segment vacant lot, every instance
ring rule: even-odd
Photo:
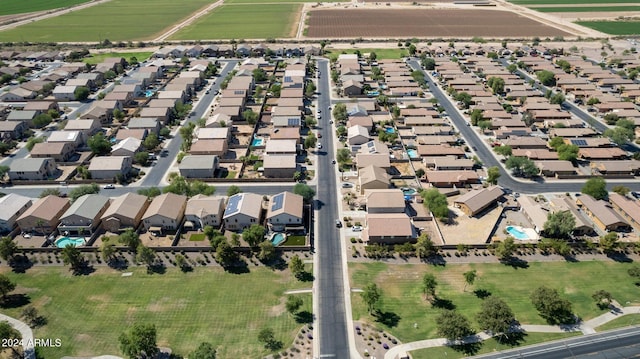
[[[7,273],[19,285],[15,292],[27,294],[31,303],[48,319],[48,324],[34,331],[36,338],[61,338],[63,345],[59,348],[41,348],[43,358],[59,358],[65,356],[80,356],[85,357],[101,354],[120,355],[117,337],[130,325],[137,322],[155,324],[158,331],[158,345],[172,348],[174,352],[185,356],[201,342],[209,342],[218,348],[219,358],[258,358],[267,354],[257,339],[258,332],[265,327],[271,327],[287,348],[293,341],[294,333],[301,327],[284,308],[284,291],[311,285],[294,280],[289,272],[253,267],[245,274],[230,274],[219,268],[196,268],[192,273],[184,273],[172,267],[164,274],[149,275],[144,268],[134,268],[132,276],[122,277],[120,272],[103,268],[88,276],[71,276],[67,268],[34,268],[23,274]],[[1,310],[5,314],[19,317],[22,307]],[[311,295],[304,296],[305,310],[311,310]]]
[[[586,6],[564,7],[560,7],[555,6],[551,7],[531,7],[531,9],[541,12],[605,12],[609,12],[632,11],[640,11],[640,6]]]
[[[359,264],[351,263],[349,267],[354,288],[363,288],[366,284],[374,282],[382,288],[382,311],[387,313],[388,318],[396,318],[397,322],[386,325],[374,323],[398,337],[401,341],[405,342],[438,337],[434,321],[440,310],[423,299],[421,281],[424,274],[428,272],[436,276],[438,284],[436,291],[438,297],[458,310],[470,320],[474,329],[478,330],[475,317],[480,308],[482,300],[474,294],[474,290],[481,290],[501,298],[510,305],[517,319],[523,324],[545,324],[544,318],[540,317],[530,301],[529,296],[536,287],[544,285],[557,289],[561,295],[573,304],[574,313],[586,321],[605,312],[597,308],[591,296],[596,291],[601,289],[611,292],[614,299],[621,303],[636,300],[637,288],[626,272],[631,265],[612,262],[555,262],[553,263],[530,263],[528,268],[515,268],[500,264],[447,265],[443,267],[437,267],[426,265],[389,265],[381,263]],[[353,293],[353,319],[373,320],[368,314],[359,294]],[[477,270],[478,278],[473,286],[468,286],[464,292],[465,283],[463,273],[472,269]]]
[[[514,37],[523,36],[563,36],[570,35],[565,32],[542,24],[511,12],[491,10],[403,10],[381,10],[341,9],[339,10],[314,10],[309,13],[308,28],[308,36],[321,38],[330,37],[373,37],[416,36],[428,37],[439,36],[461,36],[465,37],[480,36]]]
[[[154,0],[152,4],[146,0],[113,0],[106,3],[43,20],[31,23],[9,30],[0,33],[0,41],[63,42],[90,41],[96,42],[108,39],[112,41],[145,40],[152,38],[166,28],[197,10],[210,3],[210,0],[186,0],[177,2],[172,0]]]
[[[106,58],[115,57],[120,57],[125,58],[128,62],[131,57],[136,57],[137,60],[141,62],[147,59],[151,56],[152,52],[108,52],[110,53],[93,54],[89,57],[83,59],[83,62],[88,63],[94,65],[103,62]]]
[[[404,48],[380,48],[376,49],[370,48],[358,48],[357,51],[363,54],[366,54],[374,52],[376,55],[377,59],[395,59],[397,60],[403,57],[408,56],[408,50]],[[334,49],[330,48],[326,50],[330,52],[328,56],[330,59],[337,58],[342,52],[351,54],[355,53],[357,49]]]
[[[615,35],[631,35],[640,34],[640,21],[578,21],[577,24],[591,28],[608,34]]]
[[[0,2],[0,16],[4,15],[19,14],[34,12],[67,7],[89,2],[89,0],[58,0],[54,1],[48,0],[30,0],[26,1],[14,0],[4,0]]]
[[[301,6],[297,4],[245,4],[241,5],[224,5],[216,9],[209,14],[202,17],[190,25],[185,27],[170,38],[172,40],[217,39],[266,38],[291,37],[295,34],[295,27]]]

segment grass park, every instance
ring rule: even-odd
[[[139,61],[143,61],[149,58],[153,53],[148,51],[146,52],[112,52],[95,54],[91,54],[90,57],[83,58],[83,62],[93,65],[103,62],[106,58],[115,57],[122,57],[128,61],[132,57],[136,57]]]
[[[608,290],[619,303],[629,302],[638,304],[637,288],[626,270],[632,265],[625,263],[592,261],[571,263],[567,262],[531,263],[524,269],[501,264],[449,264],[445,266],[410,265],[390,265],[382,263],[350,263],[349,267],[353,287],[362,288],[374,281],[382,291],[381,311],[384,322],[373,322],[374,318],[367,313],[366,307],[358,293],[352,294],[353,314],[354,320],[364,320],[386,330],[403,342],[408,342],[438,337],[435,319],[440,311],[423,298],[421,283],[423,275],[428,272],[436,276],[438,284],[436,290],[437,296],[444,307],[455,308],[469,319],[475,331],[479,330],[475,317],[481,307],[481,294],[497,296],[509,304],[519,322],[523,324],[547,324],[530,302],[530,293],[539,286],[545,285],[558,290],[561,296],[572,302],[574,314],[586,321],[607,311],[598,308],[591,296],[597,290]],[[477,278],[474,284],[465,288],[463,273],[473,269],[477,270]],[[527,336],[535,339],[534,332]]]
[[[608,34],[615,35],[631,35],[640,34],[640,21],[577,21],[576,23],[580,25],[594,29]]]
[[[80,4],[89,2],[91,0],[58,0],[54,1],[48,0],[31,0],[27,1],[15,0],[5,0],[1,2],[0,12],[0,16],[16,14],[21,14],[55,9],[73,6]]]
[[[78,42],[91,41],[98,42],[107,39],[111,41],[146,40],[151,39],[168,27],[210,3],[208,0],[187,0],[178,2],[171,0],[154,0],[153,6],[146,0],[113,0],[108,2],[17,27],[0,33],[0,42],[18,42],[22,41],[43,42]],[[145,21],[139,21],[143,16]]]
[[[53,347],[39,348],[41,357],[52,358],[67,356],[121,355],[117,338],[127,327],[136,322],[157,325],[158,346],[171,348],[173,352],[186,356],[202,342],[208,342],[218,348],[218,358],[256,358],[269,354],[257,340],[258,331],[266,327],[272,328],[286,348],[292,344],[295,334],[303,326],[285,311],[285,291],[309,287],[311,283],[299,282],[286,270],[280,271],[262,267],[251,267],[249,273],[233,274],[216,267],[197,267],[191,272],[184,273],[172,267],[163,274],[148,274],[143,267],[130,268],[131,276],[124,276],[118,271],[102,267],[88,276],[73,276],[66,267],[35,267],[23,274],[6,273],[18,286],[12,294],[24,294],[29,302],[46,318],[47,324],[34,330],[34,336],[38,338],[60,338],[63,344],[60,348]],[[24,305],[1,309],[4,314],[19,317]],[[303,311],[311,312],[311,294],[301,295],[304,301]]]
[[[640,11],[640,6],[584,6],[572,7],[568,6],[566,7],[531,7],[531,9],[540,12],[579,12],[610,12],[633,11]]]
[[[219,39],[237,39],[290,37],[295,34],[297,20],[301,5],[289,3],[286,4],[259,4],[225,5],[221,6],[187,26],[171,36],[170,40]]]

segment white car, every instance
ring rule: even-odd
[[[115,185],[111,184],[108,184],[104,186],[104,189],[115,189]]]
[[[316,145],[317,149],[322,149],[322,145],[323,144],[319,143]]]
[[[357,232],[359,232],[363,230],[363,227],[361,226],[353,226],[352,229],[352,231]]]

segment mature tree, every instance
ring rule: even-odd
[[[146,166],[149,160],[149,153],[145,151],[141,151],[134,154],[134,162],[141,165],[142,166]]]
[[[465,281],[465,285],[463,289],[463,291],[466,291],[466,286],[469,285],[473,285],[477,277],[477,271],[475,270],[472,270],[468,271],[463,273],[463,274]]]
[[[425,58],[421,60],[421,65],[427,70],[431,71],[435,69],[436,64],[435,59],[428,57]]]
[[[511,258],[516,249],[516,246],[513,238],[509,236],[502,241],[498,244],[495,250],[495,255],[501,260],[507,260]]]
[[[310,128],[315,128],[317,124],[317,120],[312,116],[306,116],[304,120],[305,125]]]
[[[515,64],[510,64],[507,66],[507,70],[511,73],[515,73],[517,70],[517,65]]]
[[[546,70],[541,70],[543,71],[538,71],[535,73],[539,81],[545,86],[555,86],[556,84],[555,74],[553,72]]]
[[[6,296],[12,291],[16,288],[16,284],[9,279],[6,275],[2,274],[0,274],[0,296],[3,301],[6,300]]]
[[[539,170],[536,166],[534,162],[529,159],[525,157],[513,156],[510,156],[505,163],[506,169],[511,169],[514,175],[519,176],[528,177],[533,176],[539,173]]]
[[[575,218],[570,211],[555,211],[557,212],[548,213],[546,222],[544,224],[544,230],[545,236],[552,238],[568,238],[575,227]]]
[[[119,336],[119,343],[121,351],[127,356],[132,359],[138,359],[155,358],[159,351],[156,340],[157,335],[155,325],[136,323],[134,325]]]
[[[296,312],[301,308],[303,304],[303,300],[301,297],[297,296],[288,296],[287,300],[285,304],[286,309],[290,314],[294,314]]]
[[[630,189],[627,187],[623,185],[617,185],[612,188],[612,191],[623,196],[626,196],[629,192],[630,194]]]
[[[43,324],[44,318],[41,316],[36,308],[32,306],[28,306],[23,309],[21,313],[21,317],[32,327],[36,327],[42,324]]]
[[[236,253],[226,240],[220,242],[216,248],[216,261],[223,267],[227,267],[235,262],[237,258],[237,254]]]
[[[77,248],[71,245],[67,245],[66,247],[62,249],[62,256],[64,265],[69,265],[71,270],[76,273],[80,272],[86,264],[85,259],[81,251]]]
[[[618,122],[619,118],[619,116],[615,113],[611,112],[613,113],[609,113],[604,116],[603,119],[608,125],[614,125]],[[599,101],[598,102],[599,104]]]
[[[603,135],[609,138],[611,141],[620,146],[625,144],[630,141],[634,139],[634,131],[624,127],[617,126],[612,129],[608,129],[604,131]]]
[[[188,359],[216,359],[216,351],[214,347],[209,343],[203,342],[192,352],[188,355]]]
[[[366,285],[362,293],[360,293],[361,297],[366,305],[369,313],[372,315],[377,308],[381,299],[382,294],[381,291],[375,283],[371,283]]]
[[[576,161],[578,156],[579,148],[577,145],[569,144],[563,144],[559,146],[556,149],[558,153],[558,159],[561,160],[569,161],[574,162]]]
[[[430,211],[438,218],[447,218],[449,214],[448,204],[446,196],[436,189],[432,188],[433,189],[425,190],[421,191],[420,194],[424,201],[424,206]]]
[[[333,110],[332,112],[333,116],[337,122],[344,122],[348,119],[348,115],[346,107],[346,104],[342,103],[340,103],[335,105]]]
[[[601,177],[593,177],[587,180],[581,190],[581,193],[589,195],[596,199],[601,200],[606,198],[608,194],[606,187],[606,181]]]
[[[436,318],[437,334],[451,341],[457,341],[462,339],[474,333],[468,319],[463,315],[453,310],[444,310]]]
[[[491,334],[506,333],[515,321],[514,313],[507,303],[501,299],[492,295],[484,299],[481,306],[481,310],[477,315],[477,321],[481,330],[490,332]]]
[[[470,114],[470,117],[471,125],[476,126],[483,118],[483,110],[479,109],[473,109]]]
[[[275,337],[274,331],[270,328],[264,328],[259,332],[258,336],[258,340],[263,343],[266,349],[273,350],[279,350],[282,346],[282,342],[278,341]]]
[[[98,132],[98,133],[94,135],[88,139],[87,143],[92,152],[97,155],[106,155],[110,153],[112,147],[110,142],[108,138],[106,138],[102,132]]]
[[[316,193],[314,189],[311,187],[305,184],[301,183],[297,183],[293,188],[293,193],[302,196],[305,202],[309,203],[314,197]]]
[[[551,324],[563,323],[566,324],[573,322],[572,307],[571,303],[568,300],[561,298],[557,290],[544,286],[540,286],[533,291],[530,297],[532,303],[542,317],[546,319]]]
[[[562,104],[565,100],[565,96],[561,93],[554,93],[549,99],[550,103],[553,104]]]
[[[272,260],[276,258],[276,252],[275,247],[271,241],[265,240],[259,244],[259,248],[260,250],[257,256],[260,261],[267,262]]]
[[[87,87],[83,86],[78,86],[74,91],[75,100],[78,101],[86,101],[90,94],[90,90]]]
[[[314,83],[312,81],[308,81],[305,86],[305,96],[309,98],[313,97],[316,91],[316,87]]]
[[[231,185],[228,189],[227,192],[227,196],[231,197],[232,196],[236,194],[242,193],[243,191],[240,187],[235,185]]]
[[[606,253],[610,253],[615,252],[618,248],[619,244],[619,240],[618,233],[616,232],[610,232],[605,235],[600,237],[599,240],[599,245],[602,250]]]
[[[0,321],[0,337],[2,340],[17,339],[21,338],[21,333],[17,330],[10,324],[6,321]],[[17,353],[13,347],[5,345],[1,345],[0,348],[0,353],[8,347],[15,351],[12,353],[17,355],[15,356],[18,357]]]
[[[309,132],[309,133],[306,137],[304,143],[304,147],[307,149],[311,148],[315,148],[315,147],[317,143],[317,138],[313,132]]]
[[[52,116],[46,113],[44,113],[38,115],[34,117],[32,121],[34,126],[37,128],[41,128],[48,125],[53,121]]]
[[[487,169],[487,182],[495,186],[498,182],[499,177],[501,176],[499,168],[496,166],[492,166]]]
[[[137,249],[136,259],[137,261],[145,264],[149,269],[155,265],[157,259],[156,252],[151,248],[140,244]]]
[[[602,309],[608,308],[611,304],[613,300],[612,294],[610,292],[603,290],[597,290],[592,296],[592,297],[596,303],[596,305]]]
[[[117,251],[116,250],[115,244],[111,242],[111,241],[104,237],[102,243],[100,247],[101,256],[104,262],[109,263],[114,259]]]
[[[260,242],[264,241],[264,237],[266,232],[265,227],[257,224],[254,224],[249,227],[244,229],[242,233],[242,238],[252,247],[256,247]]]
[[[194,196],[198,194],[202,194],[206,196],[210,196],[214,194],[217,189],[213,186],[209,185],[204,182],[196,180],[194,181],[187,181],[187,179],[181,176],[176,176],[171,179],[171,184],[165,187],[163,190],[164,193],[172,193],[180,195],[184,195],[190,197]]]
[[[426,173],[424,169],[420,168],[418,168],[415,172],[416,177],[420,179],[420,178],[424,177],[425,173]]]
[[[347,126],[341,125],[336,128],[336,133],[338,137],[346,136],[348,135],[348,131],[346,127]]]
[[[431,240],[426,232],[420,235],[415,245],[414,245],[416,256],[419,258],[426,258],[437,253],[437,249],[435,245]]]
[[[337,161],[342,164],[345,163],[347,163],[351,158],[351,156],[348,149],[342,148],[337,150],[336,157]]]
[[[158,196],[162,193],[160,189],[156,187],[149,187],[151,188],[146,188],[138,190],[137,193],[141,195],[145,196],[149,198],[153,198]]]
[[[438,284],[435,276],[431,273],[425,273],[422,279],[422,286],[423,294],[431,301],[435,300],[436,298],[436,290],[437,284]]]
[[[512,154],[512,147],[508,145],[500,145],[502,146],[498,146],[494,147],[494,152],[496,152],[498,154],[505,156],[511,156]]]
[[[42,143],[46,140],[45,139],[44,137],[30,137],[27,141],[25,147],[29,152],[34,148],[37,143]]]
[[[294,276],[298,279],[300,279],[304,276],[305,272],[304,263],[297,254],[291,258],[289,263],[288,265],[289,269]]]
[[[268,77],[267,74],[264,69],[260,68],[257,68],[252,71],[252,72],[255,82],[262,82],[266,80],[267,80]]]
[[[634,267],[629,268],[627,272],[630,277],[634,278],[636,285],[640,285],[640,266],[636,265],[632,266]]]
[[[0,238],[0,258],[10,262],[18,251],[18,247],[9,235],[4,237]]]
[[[468,109],[472,102],[472,96],[468,93],[463,91],[456,94],[454,97],[455,100],[461,103],[464,109]]]
[[[118,242],[128,246],[130,250],[135,252],[141,244],[139,236],[135,230],[131,228],[127,228],[125,231],[118,236]]]
[[[8,143],[4,142],[0,142],[0,155],[4,155],[5,154],[13,148],[15,147],[15,142]],[[1,166],[3,167],[2,177],[1,175],[0,179],[8,172],[9,168],[8,166]],[[6,167],[6,170],[4,170],[5,168]]]
[[[255,112],[251,109],[247,109],[242,113],[242,117],[251,125],[255,125],[255,124],[257,121],[259,114]]]
[[[180,136],[181,136],[183,141],[181,145],[181,150],[187,152],[189,151],[193,142],[194,132],[195,128],[195,124],[193,122],[189,122],[184,126],[180,127],[179,132]]]
[[[493,90],[491,91],[495,94],[500,94],[504,93],[504,89],[505,83],[504,79],[501,77],[490,77],[487,81],[487,86]]]
[[[160,143],[160,141],[158,137],[155,133],[151,133],[143,140],[142,144],[144,148],[150,151],[156,148]]]

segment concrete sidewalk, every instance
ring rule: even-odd
[[[33,332],[30,327],[25,323],[21,321],[3,314],[0,314],[0,321],[6,321],[21,334],[23,345],[24,359],[36,359],[35,353]]]

